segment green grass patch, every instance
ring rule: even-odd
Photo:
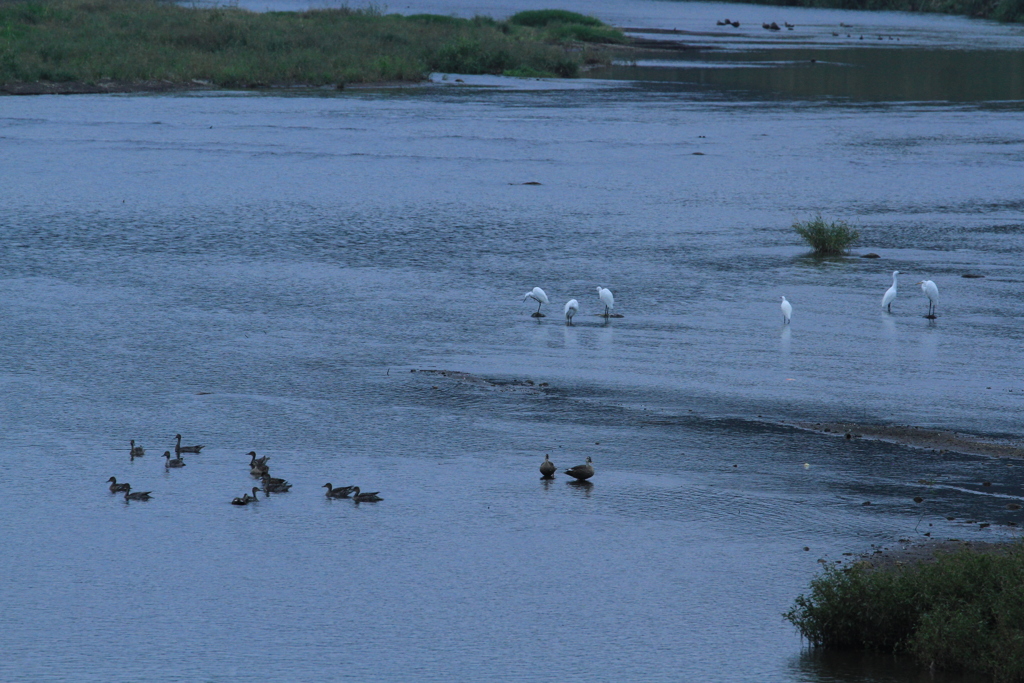
[[[999,683],[1024,680],[1024,545],[1017,543],[1005,553],[984,553],[967,550],[939,555],[936,563],[874,570],[862,564],[843,569],[831,567],[811,581],[810,594],[798,596],[792,609],[784,615],[814,647],[868,650],[913,656],[925,666],[986,673]]]
[[[549,42],[621,43],[629,42],[622,32],[605,24],[596,18],[564,10],[532,10],[517,13],[507,20],[510,25],[530,27],[544,30],[544,34]]]
[[[848,249],[859,237],[859,233],[853,229],[844,221],[827,222],[819,215],[813,219],[794,222],[793,229],[813,248],[815,255],[838,255],[846,253]]]
[[[551,24],[574,24],[597,27],[606,26],[603,22],[593,17],[565,10],[555,10],[535,10],[519,12],[509,18],[509,23],[522,26],[539,27],[545,27]]]
[[[608,60],[590,46],[582,50],[567,50],[565,40],[603,42],[594,36],[549,33],[549,26],[536,27],[482,17],[467,19],[427,14],[408,16],[382,13],[379,9],[329,9],[300,12],[253,12],[231,7],[206,8],[188,7],[159,0],[0,0],[0,83],[48,81],[88,82],[165,80],[177,83],[205,80],[219,86],[324,85],[348,82],[420,81],[431,71],[502,74],[508,71],[574,77],[583,63]],[[592,29],[609,32],[607,42],[616,42],[613,29],[597,25]]]

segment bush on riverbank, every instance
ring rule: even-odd
[[[196,9],[158,0],[0,0],[0,83],[49,81],[56,82],[144,81],[161,80],[184,84],[198,79],[222,86],[300,85],[420,80],[431,70],[467,73],[526,73],[569,77],[576,75],[583,64],[603,61],[596,48],[567,49],[566,41],[584,42],[588,38],[549,34],[548,26],[538,28],[481,17],[469,19],[431,15],[385,15],[374,9],[342,9],[259,13],[233,8]],[[613,31],[594,18],[593,30]]]
[[[794,222],[793,228],[814,250],[816,255],[837,255],[845,253],[848,249],[859,237],[859,233],[851,228],[845,221],[826,222],[819,214],[814,219]]]
[[[938,555],[937,562],[876,570],[861,564],[846,569],[830,567],[812,581],[809,595],[797,597],[794,607],[784,615],[813,646],[835,649],[859,649],[911,655],[926,666],[987,673],[1000,683],[1024,680],[1024,545],[1017,543],[1005,553],[985,553],[968,550]]]

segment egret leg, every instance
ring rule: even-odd
[[[538,308],[537,312],[538,314],[540,313],[540,309],[542,304],[542,302],[538,301]]]
[[[604,317],[608,318],[610,314],[610,310],[608,306],[606,304],[606,311],[604,315]]]

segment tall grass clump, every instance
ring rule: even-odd
[[[875,570],[862,564],[843,569],[832,567],[811,581],[810,594],[799,596],[785,616],[812,645],[829,649],[866,650],[914,656],[922,665],[945,669],[980,672],[989,675],[998,683],[1024,682],[1024,545],[1017,544],[1004,553],[985,553],[968,550],[938,555],[937,562]]]
[[[517,25],[535,27],[545,27],[551,24],[574,24],[597,27],[605,26],[605,24],[597,18],[565,10],[531,10],[519,12],[509,17],[509,23]]]
[[[547,40],[554,42],[626,43],[627,39],[622,32],[593,17],[565,10],[530,10],[517,13],[508,18],[508,23],[512,25],[542,29]]]
[[[815,255],[838,255],[846,253],[848,249],[859,237],[859,233],[853,229],[844,221],[827,222],[819,215],[810,220],[794,222],[793,229],[813,248]]]

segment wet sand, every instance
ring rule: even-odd
[[[1024,458],[1024,448],[1014,442],[951,431],[935,430],[905,425],[870,425],[847,422],[797,422],[784,424],[811,431],[831,434],[845,439],[862,438],[876,440],[919,448],[932,449],[941,452],[954,452],[972,455],[1012,458]]]
[[[858,558],[857,563],[876,569],[886,570],[900,567],[934,563],[940,555],[954,553],[966,550],[979,554],[1006,553],[1020,544],[1016,541],[996,542],[968,541],[957,539],[937,539],[926,541],[917,541],[887,548],[881,548],[862,555]]]

